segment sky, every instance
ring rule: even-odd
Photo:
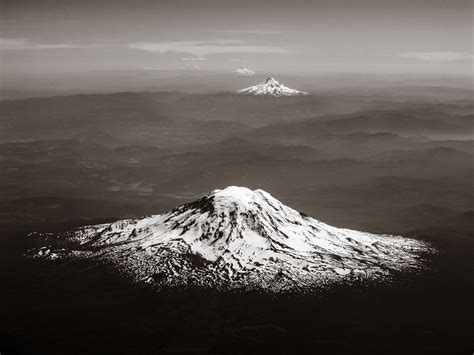
[[[471,0],[411,0],[354,0],[350,1],[334,0],[314,1],[294,0],[212,1],[192,0],[158,1],[68,0],[56,1],[1,0],[0,35],[0,56],[2,73],[60,73],[105,70],[191,70],[230,71],[242,66],[258,71],[277,71],[296,74],[313,73],[362,72],[387,73],[431,73],[465,75],[473,73],[473,6]]]

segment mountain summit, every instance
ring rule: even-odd
[[[301,91],[295,90],[287,87],[273,77],[269,77],[263,82],[257,85],[253,86],[237,91],[238,94],[246,95],[267,96],[281,97],[282,96],[295,96],[308,95],[308,93]]]
[[[86,256],[109,260],[121,271],[133,276],[136,281],[143,281],[162,286],[198,285],[220,289],[257,289],[275,292],[286,290],[310,290],[344,279],[373,278],[386,277],[394,270],[417,268],[421,266],[418,254],[429,249],[424,243],[395,236],[377,235],[333,227],[314,219],[286,206],[263,190],[252,190],[242,187],[231,186],[221,190],[215,190],[196,201],[179,206],[164,214],[137,219],[122,220],[114,223],[82,227],[59,238],[43,235],[48,240],[57,244],[45,246],[34,252],[35,257],[55,258],[71,256],[76,257]]]

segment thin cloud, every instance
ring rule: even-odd
[[[28,39],[24,38],[17,38],[7,39],[3,38],[5,39],[0,39],[0,50],[21,50],[40,49],[38,50],[45,49],[59,49],[82,48],[86,48],[89,46],[82,46],[70,44],[61,43],[57,44],[46,44],[38,43],[40,44],[31,43]]]
[[[450,52],[437,51],[433,52],[413,52],[399,53],[398,56],[402,58],[409,59],[419,60],[429,62],[446,62],[455,61],[470,60],[474,59],[474,55],[469,53],[457,52]]]
[[[157,70],[161,70],[163,69],[159,66],[147,66],[149,67],[144,67],[143,70],[151,71],[155,70],[159,71]]]
[[[228,61],[235,63],[241,63],[249,61],[247,59],[239,58],[229,58]]]
[[[241,34],[258,35],[262,35],[260,36],[267,35],[278,35],[282,33],[283,32],[275,30],[257,29],[227,29],[229,30],[224,30],[221,32],[228,34]]]
[[[186,61],[206,61],[207,59],[203,57],[184,57],[182,58],[181,59],[181,60]]]
[[[163,53],[172,51],[173,52],[180,52],[191,53],[197,56],[204,56],[209,54],[222,53],[252,53],[275,54],[280,54],[291,53],[291,51],[278,46],[265,46],[251,45],[241,40],[216,40],[212,41],[189,41],[167,42],[138,42],[129,44],[129,48],[151,52],[159,52]]]

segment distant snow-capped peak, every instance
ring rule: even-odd
[[[259,84],[237,91],[238,94],[247,95],[254,95],[261,96],[265,95],[278,97],[283,96],[293,96],[308,95],[307,92],[300,91],[287,87],[273,77],[269,77],[263,82]]]
[[[263,190],[252,190],[242,187],[231,186],[221,190],[216,190],[193,202],[179,206],[164,214],[137,219],[129,219],[107,224],[83,227],[58,238],[53,235],[43,235],[45,242],[53,243],[31,252],[34,257],[52,259],[63,257],[83,257],[109,260],[120,271],[132,276],[138,282],[151,283],[159,287],[193,285],[223,289],[256,289],[274,292],[286,290],[307,291],[344,280],[383,278],[389,276],[391,271],[418,268],[422,266],[419,253],[430,249],[422,242],[395,236],[377,235],[333,227],[305,215],[285,205]]]
[[[241,67],[237,69],[232,73],[236,76],[253,76],[255,75],[255,71],[252,70],[244,67]]]

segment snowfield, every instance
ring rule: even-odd
[[[138,282],[146,282],[159,286],[178,286],[193,285],[223,289],[253,289],[277,292],[286,290],[307,291],[345,280],[387,278],[393,271],[421,269],[423,264],[420,254],[430,251],[430,247],[423,242],[395,236],[372,234],[330,226],[284,205],[265,191],[232,186],[221,190],[216,190],[196,201],[179,206],[164,214],[137,219],[121,220],[114,223],[83,227],[61,237],[68,243],[55,248],[49,246],[30,252],[33,257],[82,257],[102,258],[111,262],[120,271],[132,276]]]

